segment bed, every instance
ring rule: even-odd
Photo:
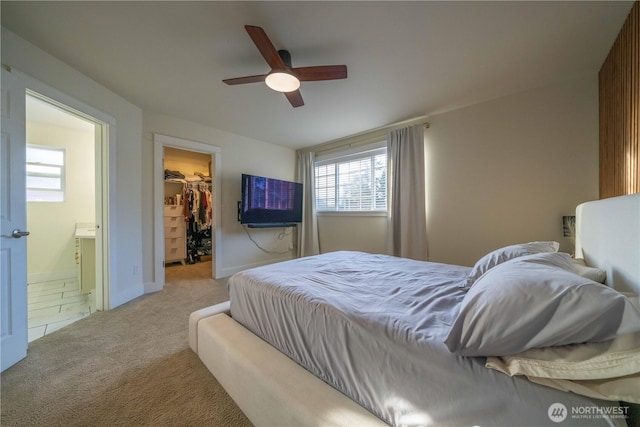
[[[492,426],[533,425],[627,425],[631,405],[615,400],[637,384],[637,378],[625,371],[611,395],[612,381],[595,378],[561,380],[519,371],[531,358],[525,357],[546,348],[565,351],[589,340],[599,347],[623,337],[635,337],[640,326],[639,312],[632,298],[613,290],[640,293],[640,194],[586,203],[577,208],[576,258],[582,258],[588,269],[604,274],[606,285],[582,281],[582,276],[568,272],[575,261],[558,252],[554,242],[532,242],[489,253],[472,268],[350,252],[325,254],[252,269],[236,275],[229,280],[231,301],[194,312],[190,318],[190,346],[255,425],[337,425],[341,426],[400,425]],[[533,270],[536,277],[546,269],[557,269],[563,280],[578,280],[578,294],[556,293],[563,303],[530,303],[531,295],[518,294],[518,286],[511,286],[513,276]],[[636,341],[621,343],[632,363],[623,358],[618,368],[633,365]],[[595,316],[581,306],[600,308],[615,315]],[[555,279],[545,283],[545,295],[558,289]],[[491,305],[497,289],[502,289],[496,306]],[[538,318],[553,319],[532,329]],[[530,306],[541,308],[528,319]]]

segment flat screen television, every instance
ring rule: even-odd
[[[246,174],[242,174],[242,197],[239,208],[239,219],[241,223],[256,227],[269,227],[288,226],[302,222],[302,184],[293,182]]]

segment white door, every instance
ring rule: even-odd
[[[109,269],[108,264],[108,259],[103,255],[106,253],[104,245],[104,238],[106,230],[106,217],[104,213],[105,198],[102,193],[108,194],[107,190],[105,174],[103,167],[105,158],[108,158],[105,149],[108,139],[108,133],[109,127],[105,124],[94,121],[95,129],[94,137],[95,149],[95,220],[96,227],[95,234],[95,282],[96,286],[95,291],[95,301],[97,310],[108,310],[110,305],[110,293],[108,273]]]
[[[25,102],[25,87],[20,78],[3,68],[1,78],[1,109],[2,123],[0,157],[0,178],[1,182],[0,201],[1,236],[0,241],[0,278],[1,282],[0,307],[0,337],[1,371],[5,370],[26,356],[28,338],[27,321],[27,295],[26,218],[26,181]]]

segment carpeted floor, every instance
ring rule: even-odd
[[[0,424],[4,427],[18,426],[252,426],[248,420],[188,346],[188,316],[192,311],[229,299],[225,284],[209,279],[186,280],[167,274],[167,283],[163,291],[143,296],[109,312],[100,312],[30,343],[27,358],[1,374]]]

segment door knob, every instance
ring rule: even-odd
[[[18,229],[14,229],[12,232],[11,237],[16,238],[16,239],[19,238],[28,236],[30,233],[27,231],[20,230]]]

